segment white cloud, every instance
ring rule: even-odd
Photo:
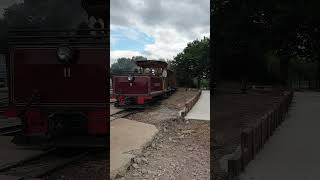
[[[162,58],[167,59],[171,59],[184,49],[188,43],[196,39],[201,39],[203,36],[210,37],[210,0],[185,0],[181,1],[173,0],[122,0],[121,2],[117,0],[111,0],[111,27],[127,27],[141,31],[155,38],[155,44],[146,44],[143,54],[149,58],[154,59]]]

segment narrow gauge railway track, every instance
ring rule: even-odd
[[[83,151],[77,150],[79,151],[71,150],[66,151],[64,150],[52,149],[47,151],[47,153],[45,153],[36,157],[34,157],[28,160],[6,167],[1,168],[0,170],[0,174],[3,175],[9,175],[18,177],[23,178],[40,178],[45,176],[57,170],[62,168],[71,163],[81,159],[88,155],[88,152],[83,150]]]
[[[12,125],[14,126],[2,127],[0,129],[0,136],[10,136],[15,135],[21,132],[22,131],[21,126],[22,125]]]
[[[144,109],[139,109],[135,110],[137,109],[131,109],[133,110],[126,109],[128,110],[124,110],[119,112],[112,115],[111,116],[110,120],[112,121],[113,120],[120,118],[124,118],[132,114],[139,113],[137,112],[142,112],[143,110]]]
[[[9,100],[8,97],[2,97],[4,98],[0,98],[0,113],[4,113],[5,111],[8,107]]]

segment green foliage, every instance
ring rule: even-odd
[[[196,78],[198,82],[198,87],[200,84],[201,79],[205,79],[209,78],[210,69],[209,52],[209,38],[205,37],[204,38],[200,40],[196,40],[192,42],[188,43],[187,47],[180,53],[176,56],[172,62],[172,66],[173,66],[176,72],[177,83],[178,82],[180,86],[192,86],[192,79]]]
[[[224,1],[216,0],[212,0],[214,7],[211,13],[214,25],[214,35],[215,60],[221,73],[219,75],[221,79],[239,79],[239,76],[248,76],[250,80],[259,81],[264,81],[271,77],[272,81],[282,81],[287,78],[286,75],[290,65],[297,66],[304,66],[312,62],[320,60],[320,19],[320,12],[318,9],[320,2],[315,0],[305,1],[274,0],[264,1],[242,1],[230,0]],[[277,62],[271,62],[267,56],[270,52]],[[288,63],[291,59],[294,61],[298,61],[301,63]],[[304,69],[305,73],[310,69]],[[297,70],[295,66],[292,68]],[[269,70],[273,67],[272,71]]]
[[[131,58],[124,58],[124,57],[117,59],[117,62],[112,64],[110,70],[111,74],[115,74],[119,73],[130,72],[134,71],[135,68],[137,68],[135,61],[142,60],[146,60],[148,59],[142,56],[135,56]]]
[[[209,88],[209,80],[205,79],[202,79],[200,85],[201,88],[205,88],[205,89]]]
[[[7,37],[8,27],[13,28],[76,28],[82,22],[87,21],[87,15],[85,11],[81,6],[81,0],[45,0],[47,1],[39,0],[29,0],[22,3],[16,3],[4,9],[3,19],[0,19],[0,49],[6,49],[8,45],[7,42]]]
[[[297,58],[290,60],[289,77],[289,79],[296,80],[300,79],[301,80],[312,80],[317,79],[317,66],[318,62],[304,62],[300,60]]]
[[[82,22],[87,20],[86,12],[81,6],[81,0],[67,0],[69,1],[61,0],[50,0],[46,1],[38,0],[30,0],[24,3],[14,4],[6,9],[5,8],[4,19],[7,21],[9,26],[14,27],[31,27],[54,28],[74,28],[78,26]],[[72,11],[72,13],[69,12]]]

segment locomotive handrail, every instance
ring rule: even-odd
[[[17,43],[17,42],[21,43],[26,41],[29,42],[25,44],[27,44],[44,41],[49,42],[47,41],[58,40],[79,41],[83,42],[84,41],[94,41],[94,43],[97,43],[97,40],[101,40],[101,42],[106,43],[105,41],[108,37],[108,33],[106,33],[106,29],[98,29],[94,28],[90,29],[91,28],[87,29],[10,29],[8,33],[8,40],[10,44]],[[53,43],[55,42],[50,42]]]
[[[102,35],[39,35],[33,36],[35,35],[27,36],[29,35],[19,36],[9,36],[8,41],[10,45],[14,44],[25,45],[40,45],[59,44],[63,43],[74,44],[102,44],[106,46],[107,46],[108,43],[106,43],[107,36],[100,34]]]
[[[32,39],[37,38],[56,38],[54,39],[61,38],[94,38],[98,39],[99,38],[103,38],[107,36],[103,35],[69,35],[53,36],[55,35],[51,36],[44,36],[38,35],[40,36],[17,36],[9,37],[9,39],[17,39],[19,38],[24,39],[28,39],[28,38]]]
[[[125,72],[113,73],[110,75],[114,76],[112,75],[127,75],[131,74],[132,75],[138,76],[141,75],[139,76],[151,75],[158,76],[156,73],[155,75],[150,72],[151,73],[143,73],[131,72],[127,71],[129,72]]]
[[[43,29],[39,28],[35,29],[29,28],[24,29],[20,28],[10,28],[8,32],[10,33],[17,32],[69,32],[86,31],[106,31],[108,30],[104,28],[100,28],[96,29],[98,28],[78,29],[74,28],[72,29],[68,29],[58,28],[54,29],[46,28],[41,28]]]
[[[41,45],[42,46],[59,45],[63,43],[66,43],[66,41],[54,41],[50,42],[46,41],[44,42],[10,42],[7,44],[12,45],[29,46],[35,45],[37,46]],[[96,42],[83,42],[85,41],[72,42],[68,41],[67,43],[72,46],[73,45],[97,45],[108,48],[110,47],[104,42],[106,41]]]

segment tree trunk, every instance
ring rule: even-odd
[[[242,78],[241,83],[241,92],[242,94],[246,94],[247,92],[247,78]]]
[[[317,82],[317,88],[320,88],[320,59],[318,59],[317,68],[317,80],[318,84]]]
[[[309,89],[313,88],[311,86],[311,80],[308,80],[308,89]]]
[[[280,60],[280,68],[281,78],[281,82],[280,82],[284,89],[285,87],[285,89],[288,88],[287,82],[288,78],[288,73],[289,63],[289,59],[288,57],[284,57],[284,58]]]

